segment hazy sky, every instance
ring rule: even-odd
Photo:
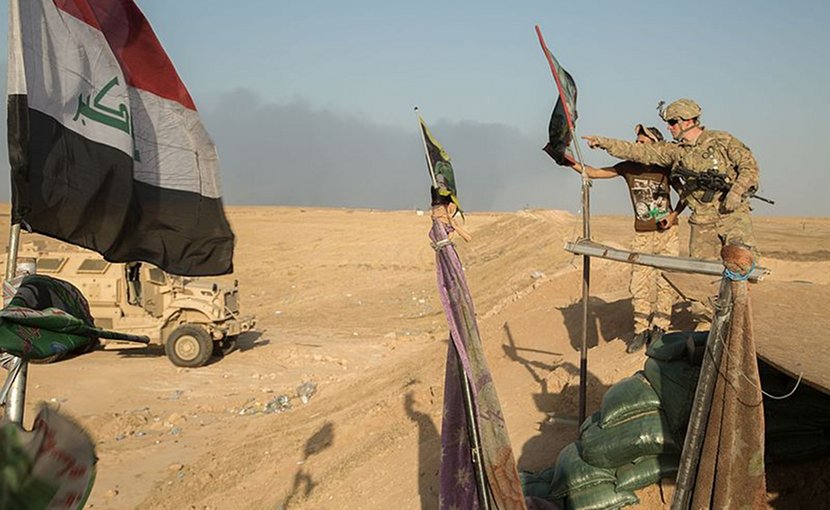
[[[830,216],[830,158],[822,152],[830,141],[830,34],[830,1],[728,1],[667,2],[663,1],[531,1],[397,2],[386,0],[319,1],[311,0],[137,0],[190,91],[220,152],[225,203],[400,208],[425,207],[429,182],[412,106],[418,105],[432,131],[453,158],[461,202],[468,210],[513,210],[528,206],[578,211],[580,179],[572,170],[556,166],[541,150],[557,92],[532,27],[539,23],[551,50],[574,77],[579,90],[577,131],[580,135],[595,134],[631,139],[636,122],[658,126],[668,135],[655,110],[658,101],[690,96],[702,104],[704,126],[732,132],[752,149],[761,166],[762,194],[778,201],[774,207],[756,201],[756,214]],[[596,213],[628,213],[631,209],[622,179],[594,183],[591,209]],[[581,145],[588,164],[602,165],[615,160]],[[0,187],[0,199],[8,199],[8,187]]]

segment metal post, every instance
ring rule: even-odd
[[[22,424],[25,404],[25,398],[28,363],[26,360],[21,360],[19,369],[16,376],[10,371],[8,376],[13,378],[5,408],[6,416],[11,422]],[[9,233],[9,244],[5,278],[7,281],[13,279],[16,272],[20,233],[20,224],[15,224],[11,226]]]
[[[476,484],[478,487],[478,498],[482,508],[485,510],[490,510],[490,491],[487,490],[487,476],[484,472],[484,460],[481,455],[481,441],[478,436],[478,432],[477,421],[475,417],[475,409],[473,406],[473,396],[470,390],[470,382],[464,369],[464,365],[461,364],[461,358],[453,343],[453,348],[458,365],[458,372],[461,378],[461,387],[464,392],[464,409],[467,414],[467,428],[470,438],[470,445],[476,472]]]
[[[582,299],[583,303],[582,318],[582,326],[580,350],[579,389],[579,426],[585,421],[587,413],[586,411],[587,399],[587,367],[588,363],[587,358],[588,344],[587,340],[588,332],[590,285],[590,256],[586,254],[583,257],[583,286]],[[583,166],[582,205],[583,203],[583,236],[585,240],[590,239],[590,199],[589,194],[590,182],[585,175]]]
[[[575,126],[575,119],[569,109],[560,79],[552,55],[547,46],[542,35],[540,27],[536,24],[535,31],[549,64],[559,95],[571,137],[571,142],[575,150],[582,172],[582,200],[583,236],[584,240],[590,240],[590,196],[589,191],[591,182],[587,175],[583,157],[578,142]],[[590,294],[590,257],[586,253],[583,257],[583,323],[580,352],[579,411],[579,420],[580,426],[586,417],[587,387],[587,349],[588,301]]]
[[[695,486],[696,477],[712,401],[714,388],[719,374],[724,345],[727,337],[733,309],[731,280],[725,277],[722,279],[715,308],[715,313],[706,344],[704,356],[678,470],[675,493],[671,505],[671,510],[685,510],[690,507],[692,494]]]

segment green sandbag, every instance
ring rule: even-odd
[[[524,495],[545,499],[549,498],[551,485],[555,470],[555,465],[541,471],[535,472],[529,472],[523,471],[519,472],[519,477],[522,489]]]
[[[682,441],[687,428],[699,374],[699,368],[684,361],[677,361],[667,362],[649,358],[646,362],[644,368],[645,377],[658,395],[660,402],[671,432],[678,441]]]
[[[617,490],[632,491],[657,483],[661,478],[674,478],[678,470],[680,456],[677,454],[664,454],[662,455],[642,457],[637,459],[633,462],[619,467],[616,472],[617,480]]]
[[[679,453],[679,448],[670,429],[665,417],[661,411],[655,411],[605,429],[594,423],[587,427],[581,437],[581,441],[577,444],[582,446],[579,452],[584,461],[594,466],[606,468],[615,468],[631,462],[639,457],[669,453]]]
[[[640,415],[654,411],[660,407],[660,401],[654,390],[641,372],[637,372],[632,376],[622,380],[612,386],[605,394],[602,401],[600,426],[604,428],[616,425]]]
[[[580,437],[587,428],[593,424],[599,424],[601,420],[601,411],[597,411],[586,418],[584,422],[580,425],[579,432]]]
[[[565,510],[615,510],[625,506],[639,503],[639,500],[633,492],[616,490],[614,482],[605,482],[573,492],[565,500]]]
[[[613,486],[616,481],[613,469],[604,469],[588,464],[579,456],[578,442],[570,444],[562,449],[557,459],[549,496],[550,499],[561,499],[578,490],[583,489],[602,483],[609,483]]]
[[[659,339],[649,344],[645,354],[650,358],[662,361],[677,361],[690,359],[687,345],[690,337],[695,344],[699,346],[705,345],[709,332],[707,331],[701,331],[697,332],[693,331],[687,332],[678,332],[666,333]]]

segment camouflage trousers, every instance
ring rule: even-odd
[[[720,260],[720,251],[724,245],[732,243],[741,244],[750,247],[757,261],[758,257],[751,219],[748,211],[736,211],[732,213],[723,215],[714,222],[700,223],[690,222],[690,232],[689,249],[690,257],[698,259]]]
[[[634,334],[639,333],[649,329],[653,326],[668,330],[671,322],[671,312],[674,299],[674,292],[669,283],[663,278],[660,269],[652,267],[633,264],[629,289],[632,295],[632,300],[634,315]],[[664,231],[644,232],[636,232],[631,245],[631,251],[643,253],[675,256],[679,254],[678,228],[674,227]]]

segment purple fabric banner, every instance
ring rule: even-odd
[[[486,482],[493,508],[516,510],[525,510],[526,506],[506,426],[494,384],[487,365],[475,317],[474,307],[457,251],[447,237],[452,228],[434,218],[430,236],[436,251],[436,265],[439,294],[449,325],[451,340],[447,356],[442,427],[442,461],[440,469],[440,510],[482,509],[470,441],[472,426],[478,432]],[[461,372],[470,383],[475,424],[467,422]]]

